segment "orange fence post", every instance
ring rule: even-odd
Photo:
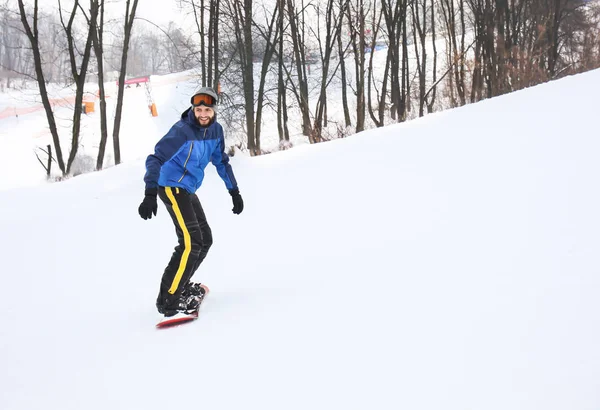
[[[158,116],[156,105],[157,104],[153,103],[149,106],[150,112],[151,110],[151,115],[154,117]]]

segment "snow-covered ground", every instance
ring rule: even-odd
[[[600,408],[600,195],[597,188],[600,171],[596,100],[600,92],[600,71],[596,70],[469,106],[324,144],[304,146],[262,157],[236,156],[231,160],[247,207],[240,216],[232,215],[229,194],[211,166],[199,194],[213,231],[214,245],[195,278],[212,288],[198,321],[182,327],[158,331],[154,303],[162,271],[176,243],[172,223],[161,205],[157,218],[144,222],[136,213],[143,194],[144,158],[170,122],[167,116],[151,119],[128,100],[129,119],[125,164],[53,184],[25,184],[26,169],[16,134],[7,139],[7,122],[0,121],[1,154],[0,233],[2,297],[0,301],[0,410],[62,409],[77,410],[193,408],[218,409],[381,409],[446,410],[483,409],[596,410]],[[185,102],[187,94],[180,84],[154,88],[160,114]],[[19,119],[32,128],[43,124],[31,114]]]
[[[48,156],[39,149],[53,143],[39,95],[35,97],[32,90],[20,90],[0,95],[0,114],[5,113],[0,119],[0,191],[9,188],[38,185],[45,182],[45,171],[36,158],[36,152],[45,164]],[[141,87],[126,88],[120,136],[122,162],[129,162],[145,157],[158,141],[179,118],[181,112],[189,106],[189,98],[198,85],[191,71],[161,76],[151,76],[152,96],[157,105],[159,117],[151,117],[145,89]],[[78,156],[74,168],[75,174],[94,171],[100,139],[100,121],[99,102],[95,101],[95,112],[88,115],[82,115],[82,126]],[[58,104],[54,106],[65,163],[70,152],[72,120],[72,104],[73,90],[52,87],[51,99]],[[109,134],[104,165],[108,167],[114,165],[112,138],[112,129],[114,118],[117,93],[115,82],[106,83]],[[86,97],[94,96],[98,89],[97,84],[89,83],[86,86]],[[53,166],[53,174],[61,175],[56,162]],[[8,115],[12,112],[19,115]]]

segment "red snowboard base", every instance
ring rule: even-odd
[[[174,316],[164,319],[155,325],[158,328],[163,328],[170,327],[178,325],[196,320],[198,317],[198,311],[193,314],[188,315],[184,314],[178,314]]]

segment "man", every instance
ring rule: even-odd
[[[216,120],[218,95],[210,88],[202,87],[191,98],[191,106],[182,114],[181,118],[155,146],[155,153],[147,157],[145,180],[146,186],[144,199],[139,208],[139,214],[144,219],[151,219],[157,212],[157,194],[164,203],[175,225],[178,240],[178,244],[163,274],[156,304],[158,311],[168,317],[181,313],[190,314],[196,309],[207,288],[201,284],[189,282],[192,276],[206,256],[212,242],[212,234],[199,200],[195,193],[202,183],[205,169],[209,161],[213,163],[232,197],[234,214],[240,214],[243,209],[243,202],[227,155],[224,151],[224,138],[222,126]]]

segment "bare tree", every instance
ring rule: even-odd
[[[200,62],[202,73],[202,86],[206,86],[207,82],[207,77],[206,72],[207,70],[206,63],[205,26],[205,20],[204,16],[205,8],[204,0],[200,0],[199,13],[194,1],[191,1],[193,7],[197,29],[200,39]]]
[[[365,127],[366,110],[365,103],[365,49],[366,45],[365,36],[365,17],[368,12],[364,7],[364,0],[356,0],[356,3],[350,2],[350,6],[346,9],[352,48],[354,56],[356,85],[356,105],[357,115],[356,132],[364,131]]]
[[[24,54],[21,50],[25,47],[26,37],[22,36],[17,27],[21,23],[19,19],[12,14],[14,13],[5,6],[0,7],[0,71],[1,75],[0,80],[6,80],[6,83],[0,83],[0,87],[5,87],[10,88],[12,85],[12,79],[18,75],[23,76],[34,76],[34,72],[30,72],[30,68],[23,64]]]
[[[339,26],[337,38],[338,48],[338,56],[340,63],[341,86],[342,90],[342,104],[344,115],[345,127],[351,127],[351,121],[349,109],[348,105],[347,88],[347,78],[345,60],[347,48],[342,45],[342,25]],[[347,5],[348,0],[339,0],[339,8],[344,9]]]
[[[113,141],[115,164],[118,165],[121,161],[119,134],[122,117],[122,113],[124,96],[124,85],[127,72],[127,60],[130,40],[138,2],[138,0],[126,0],[123,47],[122,52],[118,85],[117,99],[115,113],[113,131]]]
[[[214,1],[210,0],[209,8],[209,22],[208,33],[205,27],[206,23],[205,13],[207,9],[206,0],[185,0],[180,2],[188,6],[193,15],[196,28],[196,35],[198,36],[200,47],[198,52],[199,54],[197,61],[200,66],[201,72],[200,82],[202,86],[211,86],[212,82],[212,74],[213,64],[212,66],[213,55],[212,51],[214,46],[213,37],[216,33],[214,31],[214,24],[215,20],[214,15]]]
[[[278,38],[281,34],[280,27],[277,23],[281,14],[280,6],[279,2],[275,4],[275,8],[265,28],[261,28],[258,24],[254,24],[256,28],[260,33],[265,42],[265,49],[262,61],[259,80],[259,86],[257,92],[256,117],[255,124],[255,138],[258,151],[260,153],[260,142],[262,122],[262,116],[265,99],[265,94],[266,80],[270,65],[276,50],[277,46],[280,42]],[[267,11],[263,8],[266,16]]]
[[[19,12],[24,29],[31,45],[31,49],[34,59],[35,75],[38,85],[42,102],[46,115],[50,132],[52,136],[57,161],[60,169],[65,176],[67,171],[64,161],[58,132],[56,122],[46,87],[46,82],[42,68],[42,60],[40,46],[40,35],[38,31],[38,17],[39,9],[37,0],[34,0],[33,7],[33,12],[31,16],[28,15],[23,0],[18,0]],[[31,18],[31,23],[28,19]]]
[[[244,0],[244,10],[242,10],[241,4],[236,2],[235,10],[241,24],[242,34],[240,37],[243,53],[242,64],[243,76],[246,120],[248,139],[248,148],[253,155],[260,155],[260,142],[256,140],[255,131],[254,106],[254,73],[253,62],[254,62],[252,29],[253,11],[251,0]]]
[[[436,24],[436,12],[435,8],[436,0],[430,0],[430,9],[431,37],[432,51],[433,49],[432,85],[425,95],[425,99],[427,107],[428,113],[432,113],[434,105],[436,100],[437,90],[437,80],[438,58],[437,47]]]
[[[386,104],[388,79],[390,64],[390,60],[388,57],[386,60],[383,78],[382,82],[381,91],[377,90],[377,86],[374,77],[374,58],[377,47],[377,40],[381,26],[381,23],[383,15],[383,8],[381,8],[378,13],[378,19],[373,18],[371,32],[372,30],[373,35],[369,46],[371,50],[368,67],[367,99],[367,106],[370,117],[377,127],[380,127],[384,125],[385,108]],[[374,87],[375,89],[378,109],[377,110],[377,117],[373,111],[373,102],[372,93]],[[373,7],[376,11],[376,6]]]
[[[284,82],[284,32],[286,27],[284,23],[285,21],[285,10],[286,4],[285,0],[278,0],[279,13],[278,14],[278,29],[280,34],[278,40],[278,91],[277,114],[277,120],[280,146],[284,146],[289,143],[290,137],[288,125],[287,88],[287,81]]]
[[[432,112],[436,94],[437,58],[437,54],[435,30],[435,2],[432,0],[414,0],[411,5],[413,28],[414,44],[419,82],[419,117],[424,116],[425,107],[427,107],[428,112]],[[432,38],[433,56],[432,81],[434,85],[427,91],[428,66],[429,58],[426,45],[428,33]],[[427,100],[431,94],[431,101]]]
[[[291,86],[298,102],[302,117],[302,134],[308,137],[312,134],[310,112],[309,104],[308,81],[306,69],[306,62],[304,21],[305,8],[302,0],[301,9],[298,12],[295,0],[287,0],[287,8],[289,25],[292,42],[297,81],[297,86]]]
[[[207,85],[219,90],[220,86],[219,49],[220,51],[219,42],[219,29],[220,4],[220,0],[210,0],[209,27],[208,73]]]
[[[327,100],[327,87],[330,81],[330,70],[329,66],[340,31],[342,24],[345,10],[347,3],[342,3],[341,8],[337,6],[337,0],[328,0],[325,6],[325,27],[324,39],[322,38],[320,21],[317,21],[317,32],[314,33],[318,41],[321,61],[321,81],[314,122],[309,140],[311,143],[322,142],[322,129],[326,114]],[[319,20],[321,16],[321,11],[317,5],[316,13]]]
[[[419,115],[421,118],[424,114],[425,98],[425,92],[427,72],[427,54],[425,45],[426,41],[427,28],[426,9],[426,0],[414,0],[411,4],[411,9],[413,33],[413,42],[416,59],[416,63],[419,82]]]
[[[101,134],[96,165],[96,169],[99,170],[103,168],[103,164],[108,136],[107,114],[106,105],[106,95],[104,83],[104,16],[105,4],[104,0],[91,0],[92,8],[97,8],[98,20],[98,24],[95,25],[92,31],[93,35],[93,45],[97,63],[99,92],[100,112],[100,122]]]
[[[407,111],[409,92],[408,38],[407,35],[407,20],[408,0],[399,0],[395,2],[391,2],[388,0],[382,0],[382,6],[388,40],[388,52],[387,59],[390,66],[390,86],[391,118],[400,122],[405,120]]]
[[[446,36],[446,55],[449,67],[452,73],[449,77],[448,85],[451,102],[451,106],[466,105],[465,64],[465,34],[466,30],[465,21],[465,13],[464,0],[440,0],[441,13],[445,28]],[[459,27],[458,24],[457,20],[461,21]],[[455,96],[455,88],[457,96]]]
[[[233,35],[232,54],[236,55],[240,71],[237,75],[241,74],[241,87],[244,98],[243,108],[245,121],[245,127],[247,139],[247,147],[251,155],[260,155],[260,142],[256,140],[254,89],[254,81],[253,62],[254,58],[253,37],[252,29],[253,27],[253,14],[252,1],[246,0],[243,3],[236,0],[228,0],[223,3],[223,11],[228,21],[229,25],[233,31]]]
[[[95,29],[98,9],[97,8],[97,3],[93,3],[88,20],[88,30],[83,53],[81,55],[77,55],[78,48],[76,42],[74,28],[74,23],[78,10],[83,10],[78,0],[75,0],[67,21],[65,22],[61,1],[59,0],[59,15],[67,40],[71,71],[75,86],[75,103],[73,109],[73,120],[71,149],[67,164],[66,172],[69,173],[78,150],[81,125],[81,119],[83,98],[87,69],[91,54],[92,41]],[[80,60],[80,66],[77,65]]]

